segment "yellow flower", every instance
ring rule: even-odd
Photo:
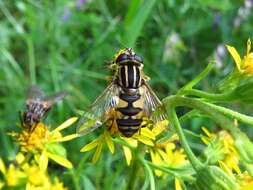
[[[183,190],[182,186],[181,188],[180,180],[177,178],[175,178],[175,190]]]
[[[86,152],[91,150],[95,148],[96,148],[95,154],[94,154],[92,159],[92,163],[96,163],[98,160],[102,151],[102,150],[104,143],[106,143],[111,153],[113,154],[115,150],[114,144],[112,140],[112,136],[110,134],[106,129],[103,134],[102,134],[96,139],[90,143],[84,146],[80,151],[82,152]]]
[[[61,183],[57,177],[54,179],[53,185],[52,183],[50,190],[68,190],[68,188],[64,187],[64,184],[62,182]]]
[[[148,146],[154,146],[154,142],[157,135],[164,131],[168,124],[168,122],[166,121],[161,121],[163,122],[159,122],[151,131],[148,127],[141,128],[139,132],[135,134],[130,138],[128,138],[120,136],[115,123],[111,123],[107,125],[112,126],[108,131],[108,128],[105,129],[103,134],[101,134],[98,138],[81,148],[80,152],[86,152],[96,148],[95,152],[92,159],[92,163],[96,163],[98,160],[102,151],[103,146],[106,144],[112,154],[113,154],[115,150],[115,146],[113,141],[113,137],[116,135],[119,136],[119,140],[123,141],[122,147],[126,160],[127,165],[131,165],[132,155],[132,149],[137,147],[138,143],[142,143]]]
[[[52,183],[46,171],[41,170],[39,166],[34,163],[31,164],[27,163],[23,163],[23,159],[25,159],[24,155],[20,154],[19,152],[14,161],[17,164],[10,164],[7,168],[5,165],[2,159],[0,157],[0,172],[2,173],[4,177],[4,181],[0,181],[0,190],[4,187],[11,188],[18,187],[19,189],[34,190],[55,190],[53,189],[62,190],[66,190],[68,189],[64,187],[62,182],[60,182],[58,178],[55,178],[53,182]]]
[[[233,58],[236,64],[238,71],[242,74],[253,74],[253,53],[249,51],[251,51],[251,41],[252,40],[248,39],[247,44],[247,49],[246,54],[242,59],[236,49],[232,46],[226,45],[228,46],[226,46],[229,52]]]
[[[205,128],[203,127],[202,129],[208,137],[203,137],[202,140],[204,143],[208,145],[212,143],[217,141],[222,150],[222,154],[225,156],[222,156],[222,160],[219,160],[219,164],[222,169],[228,174],[232,177],[233,177],[233,173],[231,172],[235,171],[238,174],[242,173],[241,172],[239,166],[239,156],[235,148],[233,139],[229,133],[225,131],[221,131],[217,134],[211,133]]]
[[[48,126],[40,122],[34,126],[32,130],[25,128],[19,133],[12,133],[11,135],[15,137],[16,140],[21,147],[21,152],[24,152],[33,154],[35,159],[43,171],[47,170],[48,160],[50,159],[63,166],[67,168],[72,168],[72,163],[65,158],[65,149],[58,143],[71,140],[79,136],[77,134],[73,134],[65,136],[62,136],[61,131],[67,128],[77,121],[77,117],[74,117],[69,119],[63,123],[54,130],[50,131]]]
[[[239,180],[238,178],[240,186],[240,190],[252,190],[253,188],[253,180],[251,176],[246,172],[243,173],[239,175]]]
[[[13,164],[10,164],[7,168],[5,165],[2,159],[0,157],[0,170],[4,177],[4,182],[2,182],[0,183],[2,187],[6,186],[7,187],[14,187],[22,185],[25,178],[26,178],[26,174],[18,168]]]

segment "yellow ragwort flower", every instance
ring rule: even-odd
[[[0,189],[4,188],[14,188],[30,190],[66,190],[68,189],[64,187],[62,182],[60,182],[58,178],[55,178],[53,182],[52,183],[48,175],[45,171],[41,170],[39,166],[33,163],[34,164],[25,163],[21,165],[20,161],[22,162],[25,156],[20,153],[16,156],[16,161],[15,159],[16,164],[10,164],[9,166],[5,166],[5,165],[2,159],[0,157],[0,171],[4,177],[4,181],[0,181]]]
[[[253,178],[246,172],[242,173],[238,176],[239,180],[238,178],[240,186],[240,190],[252,190],[253,188]]]
[[[112,154],[113,154],[115,150],[115,146],[113,141],[113,137],[116,135],[117,136],[127,144],[128,145],[122,145],[123,150],[126,160],[127,165],[130,165],[132,158],[132,149],[130,148],[136,148],[138,145],[138,143],[142,143],[148,146],[154,146],[154,142],[157,135],[167,127],[167,121],[163,121],[158,124],[151,130],[149,127],[141,128],[139,132],[135,134],[130,138],[119,136],[120,135],[115,124],[111,125],[110,130],[106,129],[105,129],[103,134],[102,134],[96,139],[83,147],[80,151],[82,152],[86,152],[96,148],[96,150],[93,156],[92,161],[95,164],[98,160],[102,151],[104,145],[106,144]]]
[[[248,74],[252,75],[253,73],[253,52],[249,52],[251,51],[251,41],[252,40],[248,39],[247,44],[247,49],[246,54],[242,59],[236,49],[232,46],[226,45],[228,46],[226,46],[229,52],[233,58],[236,64],[238,71],[242,74]]]
[[[228,174],[232,177],[233,177],[233,171],[234,171],[238,174],[242,173],[239,167],[239,156],[236,150],[234,145],[234,141],[230,134],[224,130],[219,132],[220,133],[216,134],[210,132],[205,128],[203,127],[202,129],[205,133],[207,135],[206,137],[202,137],[202,141],[206,144],[210,144],[213,140],[218,139],[218,143],[221,145],[224,156],[225,157],[221,160],[219,160],[219,164],[222,169]]]
[[[0,171],[4,177],[4,181],[1,181],[0,183],[0,187],[13,187],[20,186],[23,182],[26,177],[25,171],[24,173],[20,168],[17,168],[14,164],[10,164],[7,168],[5,165],[5,164],[1,158],[0,159]]]
[[[67,168],[72,168],[72,166],[71,162],[66,159],[63,155],[59,155],[52,151],[51,152],[52,147],[56,147],[60,148],[60,147],[59,143],[62,142],[71,140],[79,136],[77,134],[73,134],[65,136],[62,136],[61,131],[69,127],[75,122],[77,121],[77,117],[74,117],[69,119],[56,128],[54,130],[50,131],[48,126],[47,126],[41,122],[35,125],[32,130],[25,128],[19,133],[13,133],[10,135],[14,136],[17,142],[20,146],[21,148],[21,152],[32,153],[42,170],[46,170],[48,163],[49,159],[53,160],[57,163]]]

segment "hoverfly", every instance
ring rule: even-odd
[[[145,127],[147,122],[144,122],[144,118],[147,118],[154,123],[165,119],[165,112],[162,104],[151,88],[147,83],[148,77],[144,75],[143,68],[143,61],[131,48],[127,48],[119,51],[114,57],[111,66],[114,72],[114,75],[112,81],[99,97],[95,101],[91,106],[88,112],[84,113],[79,122],[77,128],[77,134],[84,135],[107,123],[116,124],[119,132],[126,137],[132,137],[141,127]]]
[[[59,92],[52,96],[45,96],[44,92],[39,88],[35,86],[33,86],[29,89],[28,93],[28,97],[26,101],[26,109],[23,113],[21,117],[21,120],[22,126],[27,127],[25,128],[31,129],[44,118],[53,105],[59,101],[68,94],[65,92]]]

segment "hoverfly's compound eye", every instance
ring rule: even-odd
[[[137,55],[134,55],[134,59],[136,62],[143,63],[143,61],[141,57]]]
[[[128,55],[124,53],[120,54],[116,59],[116,63],[121,62],[128,59]]]

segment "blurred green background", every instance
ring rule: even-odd
[[[70,95],[53,109],[46,122],[55,127],[71,116],[75,116],[78,109],[85,109],[101,93],[108,83],[108,78],[111,74],[107,68],[108,62],[119,49],[127,47],[133,47],[136,53],[142,56],[144,60],[144,71],[151,79],[150,84],[161,99],[171,94],[175,94],[179,88],[205,68],[209,62],[215,62],[215,71],[199,85],[200,89],[214,92],[218,81],[229,73],[234,65],[233,61],[227,53],[224,44],[235,45],[241,54],[245,52],[246,40],[252,36],[253,21],[252,0],[133,0],[129,1],[113,0],[35,0],[0,0],[0,141],[1,145],[0,156],[6,160],[14,156],[17,150],[16,146],[6,133],[15,129],[18,122],[18,111],[24,109],[27,88],[32,84],[38,85],[48,94],[63,90],[68,91]],[[79,153],[81,147],[92,140],[98,134],[95,132],[89,135],[64,144],[68,151],[68,158],[74,163],[75,171],[63,173],[62,178],[64,182],[70,189],[74,189],[73,178],[80,181],[80,189],[111,189],[116,186],[120,189],[125,185],[128,171],[121,150],[112,156],[107,150],[103,150],[103,155],[99,162],[95,165],[90,164],[91,153]],[[157,180],[157,189],[174,189],[167,185],[173,182],[162,178]],[[198,130],[204,121],[198,120],[193,120],[188,127],[192,130]],[[51,164],[50,169],[52,175],[62,174],[62,168]],[[75,132],[75,126],[67,132]]]

